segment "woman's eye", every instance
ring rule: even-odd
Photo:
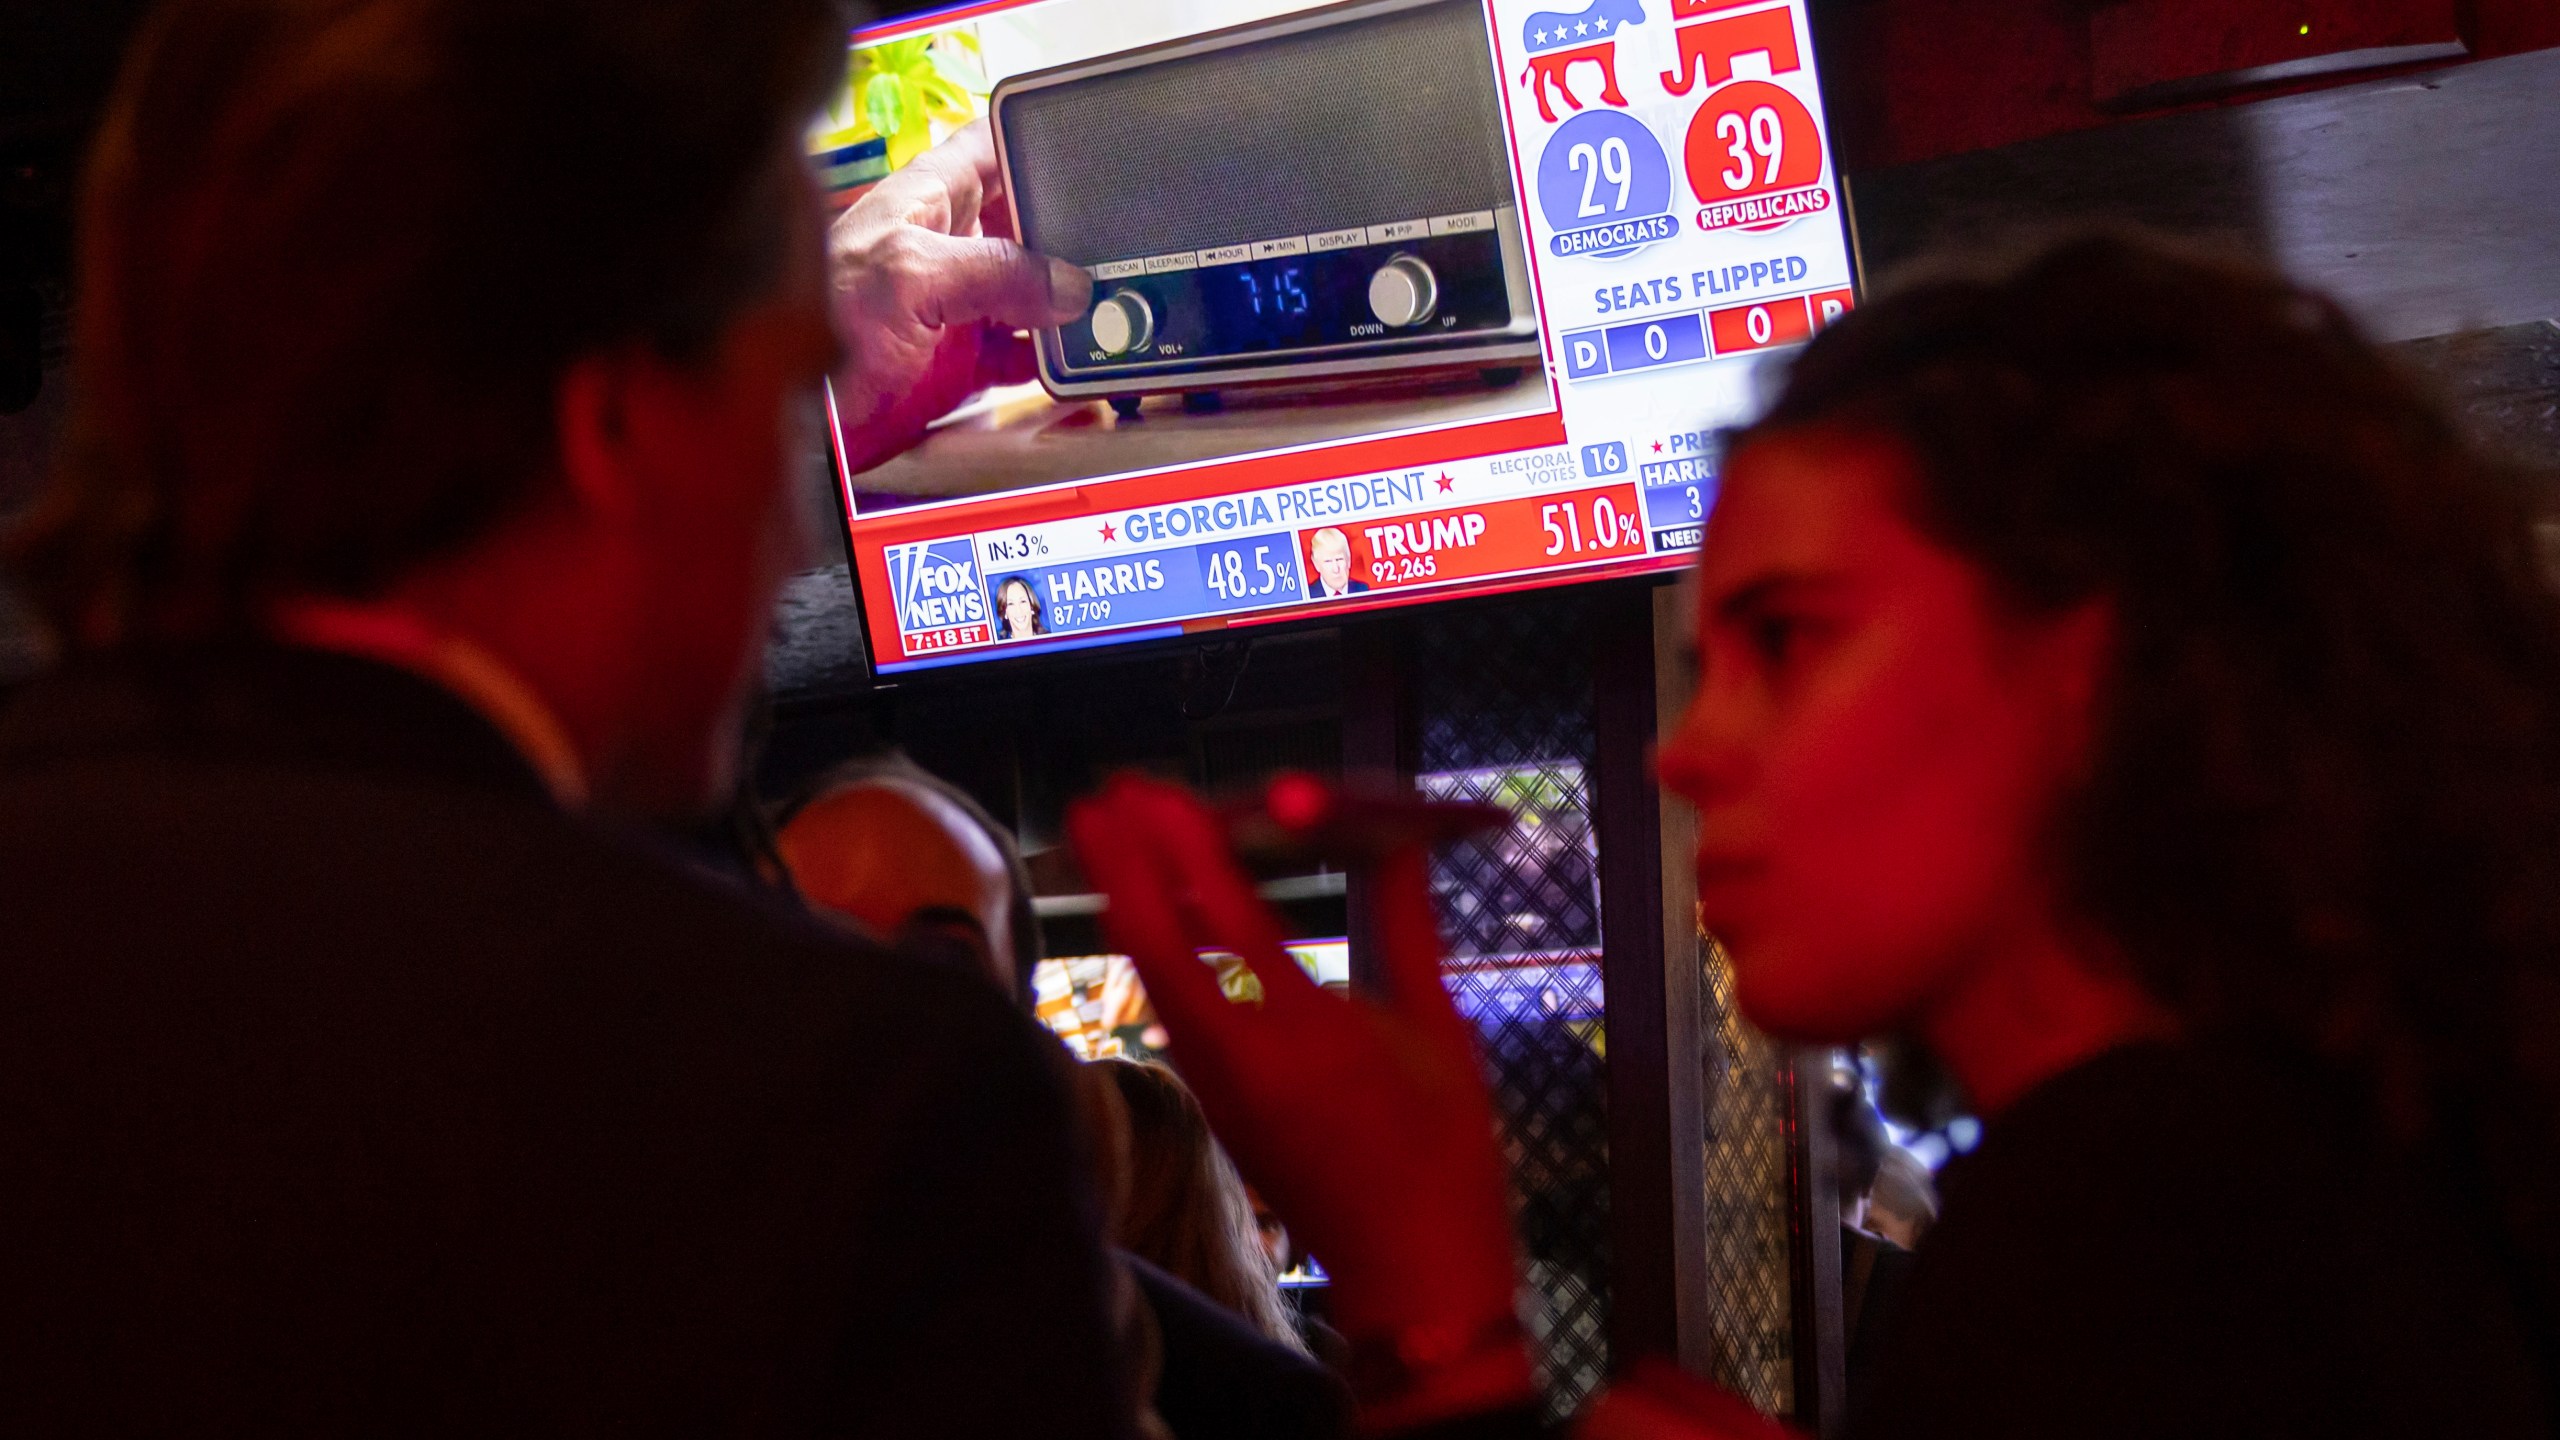
[[[1799,627],[1791,617],[1773,615],[1763,615],[1752,618],[1749,628],[1750,641],[1764,663],[1774,666],[1783,663],[1788,657],[1789,649],[1798,636]]]

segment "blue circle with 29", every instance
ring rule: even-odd
[[[1548,139],[1537,169],[1538,200],[1559,254],[1624,255],[1642,247],[1642,238],[1611,244],[1613,237],[1596,233],[1575,244],[1568,237],[1667,213],[1672,197],[1672,169],[1664,148],[1646,125],[1622,110],[1592,109],[1567,119]]]

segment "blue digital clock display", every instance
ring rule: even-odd
[[[1202,297],[1210,331],[1222,349],[1249,350],[1319,343],[1324,329],[1318,278],[1306,261],[1291,259],[1219,267],[1203,273]]]

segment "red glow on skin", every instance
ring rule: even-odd
[[[1877,440],[1813,432],[1759,440],[1732,457],[1701,556],[1697,695],[1658,759],[1663,783],[1698,806],[1697,880],[1701,921],[1728,949],[1743,1011],[1774,1035],[1827,1044],[1915,1028],[1933,1043],[1987,1114],[2060,1069],[2164,1024],[2158,1009],[2116,971],[2106,948],[2061,913],[2042,834],[2054,804],[2083,768],[2110,629],[2103,605],[2030,620],[2000,612],[1976,570],[1908,525],[1896,503],[1911,475],[1902,451]]]

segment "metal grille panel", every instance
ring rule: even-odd
[[[1511,205],[1513,189],[1483,11],[1473,0],[1448,0],[1287,33],[1285,20],[1254,39],[1214,51],[1002,94],[999,106],[1026,243],[1082,265]]]
[[[1482,1036],[1529,1274],[1522,1309],[1538,1345],[1542,1383],[1553,1415],[1568,1416],[1606,1378],[1609,1362],[1609,1180],[1597,854],[1591,814],[1592,692],[1580,598],[1565,596],[1427,615],[1416,625],[1413,684],[1419,739],[1419,786],[1434,797],[1492,800],[1515,811],[1514,825],[1496,835],[1447,847],[1434,857],[1432,884],[1450,942],[1444,974],[1454,999]]]
[[[1780,1056],[1775,1046],[1742,1018],[1734,1002],[1732,968],[1720,948],[1702,933],[1698,936],[1705,1108],[1704,1172],[1708,1293],[1705,1314],[1715,1378],[1770,1413],[1788,1413],[1795,1402],[1786,1093],[1779,1084]]]

